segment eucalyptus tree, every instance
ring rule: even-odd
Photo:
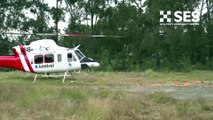
[[[0,25],[0,29],[1,33],[0,32],[1,37],[0,37],[3,42],[8,43],[6,44],[1,44],[1,47],[9,46],[6,51],[11,47],[12,47],[12,45],[20,43],[24,44],[24,39],[35,40],[31,38],[33,37],[31,36],[22,35],[16,36],[12,36],[7,34],[3,34],[3,33],[14,32],[31,32],[36,33],[51,32],[53,31],[51,27],[51,26],[48,25],[51,18],[50,14],[50,10],[49,6],[45,3],[44,4],[44,0],[24,0],[26,1],[20,0],[2,0],[0,3],[0,21],[1,21]],[[14,44],[10,44],[10,43],[14,43]]]
[[[23,10],[25,5],[24,4],[21,0],[1,0],[0,5],[0,41],[1,55],[4,54],[8,54],[10,46],[11,47],[12,47],[10,43],[12,42],[5,33],[10,31],[19,30],[23,27],[23,22],[26,18],[26,17],[22,11]]]

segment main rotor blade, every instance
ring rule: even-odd
[[[5,34],[18,35],[33,35],[30,33],[22,33],[10,32],[3,32],[1,33]]]
[[[125,36],[118,36],[114,35],[116,36],[112,35],[90,35],[76,34],[64,34],[50,33],[24,33],[26,32],[22,33],[13,32],[9,32],[7,33],[2,33],[4,34],[19,35],[30,35],[45,36],[56,36],[71,37],[80,37],[95,38],[107,38],[105,37],[114,38],[122,38]]]
[[[32,35],[45,36],[57,36],[57,34],[55,33],[21,33],[11,32],[7,32],[9,33],[2,33],[5,34],[20,35]]]
[[[107,37],[116,38],[121,38],[124,36],[120,36],[106,35],[88,35],[74,34],[63,34],[60,36],[69,37],[84,37],[97,38],[103,38]]]

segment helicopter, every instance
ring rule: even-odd
[[[24,72],[28,72],[35,73],[33,83],[35,83],[37,78],[38,74],[42,74],[58,73],[62,72],[64,73],[62,82],[63,84],[65,80],[68,72],[78,70],[99,67],[100,65],[99,63],[95,61],[91,58],[85,56],[79,49],[80,45],[76,47],[72,48],[68,48],[57,45],[55,41],[51,39],[42,39],[31,42],[29,45],[18,45],[14,47],[13,46],[13,51],[14,55],[10,56],[0,56],[0,67],[3,67],[16,69]],[[106,37],[103,35],[85,35],[82,37]],[[65,34],[62,36],[70,36],[77,37],[81,35],[77,34]]]

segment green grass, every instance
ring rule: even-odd
[[[142,84],[152,83],[171,82],[179,81],[178,82],[200,81],[207,82],[212,86],[213,71],[194,71],[187,73],[168,72],[166,73],[161,72],[159,73],[149,70],[141,73],[129,72],[93,72],[89,73],[83,72],[80,74],[75,74],[75,79],[68,78],[63,85],[61,84],[62,78],[43,78],[39,77],[35,84],[32,83],[33,79],[33,74],[14,71],[15,72],[0,72],[0,119],[5,120],[12,120],[16,119],[21,120],[96,120],[133,120],[131,119],[140,120],[174,120],[178,119],[187,120],[213,120],[213,99],[201,98],[193,100],[181,100],[170,97],[166,92],[159,92],[151,94],[141,93],[133,93],[122,90],[131,86],[136,86]],[[70,82],[72,80],[75,82]]]

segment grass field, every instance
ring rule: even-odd
[[[170,96],[165,92],[160,91],[152,93],[147,92],[143,93],[131,92],[126,91],[127,88],[141,86],[145,84],[164,83],[176,82],[183,83],[193,81],[201,81],[206,84],[213,85],[213,71],[195,71],[187,73],[167,72],[168,73],[162,72],[158,73],[151,70],[139,73],[131,72],[95,72],[76,74],[74,79],[68,78],[63,85],[61,84],[62,78],[47,78],[39,77],[35,84],[32,83],[33,79],[33,74],[14,71],[15,72],[0,72],[0,119],[3,120],[49,120],[175,120],[179,119],[184,120],[213,120],[213,98],[199,97],[195,99],[177,99]],[[209,88],[211,91],[213,88]]]

